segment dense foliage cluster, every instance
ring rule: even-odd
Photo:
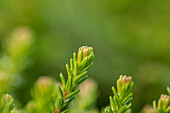
[[[169,113],[170,111],[170,88],[169,87],[167,88],[168,94],[168,95],[161,94],[163,95],[161,95],[159,100],[158,101],[158,105],[156,105],[156,101],[153,102],[153,106],[156,113]]]
[[[92,47],[83,46],[79,48],[77,53],[73,53],[73,58],[70,59],[70,65],[66,64],[67,80],[61,72],[60,75],[61,82],[56,82],[53,78],[45,76],[38,79],[31,91],[32,98],[23,109],[17,109],[15,101],[9,93],[13,92],[12,91],[13,83],[18,76],[18,74],[25,68],[21,68],[26,58],[27,58],[25,53],[31,44],[29,36],[29,32],[25,29],[20,29],[25,31],[25,35],[22,35],[22,40],[18,40],[18,43],[23,43],[19,46],[14,44],[13,41],[15,39],[20,32],[17,31],[13,37],[11,37],[6,45],[7,50],[2,57],[1,60],[5,61],[0,65],[0,112],[3,113],[68,113],[66,112],[75,113],[98,113],[99,111],[93,106],[95,101],[98,96],[97,87],[96,83],[92,80],[88,79],[87,71],[93,64],[94,55]],[[131,107],[132,105],[133,96],[132,91],[134,83],[131,77],[126,75],[122,76],[122,74],[117,81],[117,89],[113,85],[112,89],[114,96],[109,97],[110,101],[110,105],[105,108],[104,111],[106,113],[131,113],[132,111]],[[168,95],[162,95],[158,101],[158,105],[156,105],[156,101],[153,102],[153,107],[150,113],[170,113],[170,88],[167,88]],[[15,47],[15,52],[11,49]],[[76,94],[78,96],[75,98]]]
[[[126,75],[124,76],[120,76],[120,77],[117,81],[117,92],[114,86],[113,85],[112,90],[114,94],[113,98],[112,96],[110,96],[109,100],[110,98],[110,106],[105,109],[105,113],[123,113],[130,112],[131,102],[133,98],[132,97],[132,88],[134,84],[131,77],[127,77]]]
[[[40,76],[49,76],[60,82],[59,73],[62,72],[67,81],[67,77],[64,64],[67,63],[73,52],[77,50],[80,45],[89,45],[94,47],[96,56],[93,69],[88,73],[90,78],[95,79],[99,87],[98,92],[100,93],[97,102],[96,100],[97,107],[101,109],[108,104],[108,96],[113,94],[110,88],[113,83],[121,75],[127,74],[127,75],[132,77],[135,84],[133,91],[133,98],[132,105],[133,112],[138,113],[152,107],[150,105],[154,99],[159,98],[161,93],[165,94],[165,90],[167,86],[170,86],[170,75],[169,77],[170,69],[170,14],[170,0],[82,0],[4,0],[0,0],[0,75],[10,76],[13,81],[10,87],[5,86],[4,89],[14,98],[15,106],[18,108],[23,108],[27,104],[29,100],[33,99],[33,95],[30,93],[35,83]],[[22,38],[23,34],[30,38]],[[30,29],[19,29],[25,27]],[[16,37],[13,39],[10,37]]]

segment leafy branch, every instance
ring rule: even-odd
[[[0,100],[1,106],[0,107],[0,111],[4,113],[11,113],[14,107],[14,103],[13,105],[14,99],[12,98],[13,97],[8,94],[4,94],[2,95],[1,96]]]
[[[70,65],[66,64],[67,76],[67,82],[63,75],[64,74],[60,73],[61,84],[59,83],[57,84],[52,78],[48,77],[43,77],[39,78],[37,82],[35,83],[34,88],[32,91],[32,93],[33,101],[31,101],[27,104],[26,109],[26,113],[53,113],[64,113],[68,112],[68,109],[66,109],[66,106],[73,100],[75,96],[80,90],[78,89],[75,90],[76,87],[88,78],[87,71],[93,64],[93,62],[92,62],[94,58],[93,49],[92,47],[82,46],[78,51],[78,52],[77,56],[75,52],[73,55],[73,58],[70,59]]]
[[[61,72],[60,74],[61,84],[55,82],[55,80],[49,77],[40,77],[35,84],[33,89],[31,93],[33,98],[33,100],[28,103],[24,109],[19,110],[14,107],[14,99],[8,94],[5,93],[9,91],[6,87],[9,86],[11,87],[10,83],[7,84],[11,77],[11,73],[16,72],[21,72],[17,71],[19,67],[11,70],[9,74],[6,69],[0,69],[0,84],[1,82],[0,89],[0,112],[5,113],[68,113],[67,105],[74,99],[76,94],[77,94],[82,90],[78,97],[70,107],[71,112],[84,112],[92,110],[90,107],[96,98],[97,97],[96,92],[97,94],[96,87],[93,82],[89,82],[89,80],[83,84],[80,84],[88,78],[87,71],[93,64],[94,55],[92,47],[83,46],[78,49],[78,53],[74,53],[72,58],[70,60],[70,65],[66,64],[67,78],[66,80]],[[132,98],[133,94],[132,93],[132,89],[134,84],[131,77],[121,75],[117,81],[117,85],[116,89],[113,85],[112,89],[114,96],[109,97],[110,101],[110,105],[105,108],[104,113],[131,113]],[[154,112],[157,113],[170,113],[170,89],[168,86],[167,90],[169,95],[162,94],[158,102],[154,101],[153,104]],[[88,86],[90,88],[88,91],[82,88],[84,86]],[[93,109],[95,113],[98,110]],[[20,57],[18,54],[16,59]],[[15,62],[13,65],[15,68]],[[79,86],[78,89],[75,87]],[[8,75],[10,76],[4,76]]]
[[[124,76],[121,75],[119,79],[117,81],[117,92],[114,86],[113,85],[112,90],[114,94],[113,98],[112,96],[109,97],[110,101],[110,106],[106,107],[105,109],[105,113],[126,113],[130,112],[131,102],[133,98],[132,99],[132,95],[133,95],[131,91],[132,91],[132,88],[134,84],[131,77],[127,77],[126,75]]]
[[[68,111],[68,110],[63,111],[61,110],[66,106],[73,100],[75,95],[80,91],[79,89],[75,90],[73,89],[80,84],[88,78],[87,71],[93,64],[93,62],[92,62],[94,58],[93,49],[92,47],[83,46],[78,50],[78,54],[77,56],[75,52],[73,55],[73,58],[70,59],[70,67],[67,63],[66,66],[66,68],[68,77],[67,82],[65,79],[62,73],[60,73],[60,76],[62,84],[62,89],[58,84],[57,88],[57,92],[58,92],[57,96],[56,105],[56,109],[54,113],[58,113],[62,111],[64,113]]]
[[[156,105],[156,101],[153,101],[153,107],[155,111],[155,113],[169,113],[170,111],[170,89],[168,86],[167,89],[169,95],[164,95],[163,93],[158,101],[158,105]]]

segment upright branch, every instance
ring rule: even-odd
[[[117,92],[114,86],[113,85],[112,90],[114,94],[113,98],[112,96],[109,97],[110,101],[110,106],[106,107],[105,109],[105,113],[126,113],[130,112],[131,102],[133,98],[132,97],[132,88],[134,84],[131,77],[127,77],[126,75],[124,76],[121,75],[119,79],[117,81]]]
[[[0,112],[3,113],[11,113],[14,108],[14,100],[11,95],[7,94],[3,94],[2,96],[1,94],[0,103]]]
[[[153,107],[155,111],[155,113],[170,113],[170,89],[168,86],[167,90],[169,95],[165,95],[163,94],[161,95],[159,100],[158,101],[158,105],[156,105],[156,101],[153,101]]]
[[[62,84],[62,89],[58,84],[57,89],[57,98],[55,106],[56,106],[56,111],[55,109],[54,113],[64,113],[68,111],[69,110],[66,110],[62,111],[62,109],[70,103],[74,98],[76,94],[80,91],[79,89],[75,90],[74,90],[76,86],[77,86],[87,79],[88,78],[87,71],[91,66],[92,68],[94,56],[93,49],[92,47],[83,46],[81,47],[80,47],[77,54],[75,53],[73,54],[73,58],[70,59],[70,65],[66,64],[67,75],[68,77],[67,82],[65,79],[62,73],[60,73],[60,76]]]

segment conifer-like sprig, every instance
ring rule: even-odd
[[[58,84],[57,88],[57,92],[56,109],[54,113],[65,113],[69,110],[62,111],[62,109],[70,103],[74,98],[76,94],[80,91],[79,89],[75,90],[73,89],[80,84],[88,78],[87,71],[93,64],[93,62],[92,62],[94,58],[93,48],[91,47],[83,46],[81,47],[80,47],[77,54],[75,53],[73,54],[73,58],[70,59],[70,65],[66,64],[66,68],[68,77],[67,82],[65,79],[62,73],[60,73],[60,77],[62,84],[62,89]]]
[[[110,106],[106,107],[105,109],[105,113],[127,113],[131,111],[130,109],[131,105],[132,97],[132,88],[134,84],[131,77],[127,77],[126,75],[122,76],[122,74],[119,79],[117,81],[117,92],[114,86],[113,85],[112,90],[114,94],[113,98],[112,96],[109,97],[110,101]]]
[[[3,113],[11,113],[14,108],[14,100],[11,95],[7,94],[3,94],[2,96],[1,94],[0,102],[1,106],[0,104],[0,112]]]
[[[168,86],[167,89],[169,95],[165,95],[163,94],[161,95],[159,100],[158,101],[158,105],[156,105],[156,101],[153,101],[153,107],[155,111],[155,113],[170,113],[170,89]]]

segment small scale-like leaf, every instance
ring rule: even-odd
[[[121,88],[121,90],[120,97],[119,95],[121,102],[123,100],[125,92],[125,89],[123,85]]]
[[[169,95],[170,97],[170,88],[168,86],[167,89]]]
[[[69,110],[68,109],[61,112],[59,113],[68,113]]]
[[[122,102],[123,105],[129,98],[133,96],[133,94],[131,93],[125,97]]]
[[[75,95],[80,92],[80,89],[78,89],[68,94],[65,98],[66,99],[67,99]]]
[[[77,59],[78,63],[78,66],[80,64],[83,58],[83,53],[82,48],[79,48],[78,53]]]
[[[124,104],[125,105],[129,104],[133,99],[131,96]]]
[[[125,113],[127,111],[126,106],[127,105],[124,106],[120,109],[118,113]]]
[[[78,85],[80,84],[88,78],[88,75],[86,75],[78,81],[74,83],[74,87],[72,88],[74,88]]]
[[[113,113],[110,107],[109,106],[105,108],[105,113]]]
[[[117,110],[121,108],[121,104],[118,98],[117,99],[115,95],[113,98],[115,103],[117,106],[116,110],[117,108]]]
[[[134,85],[134,84],[135,83],[131,82],[130,86],[126,93],[125,94],[126,97],[130,92],[131,94],[132,89]]]
[[[63,98],[63,92],[60,87],[60,85],[57,85],[58,96],[62,98]]]
[[[116,107],[115,102],[114,102],[112,97],[110,95],[109,100],[110,98],[110,104],[112,111],[116,111]]]
[[[85,66],[87,62],[87,57],[85,57],[79,65],[78,68],[80,70],[82,70]]]
[[[76,52],[74,52],[73,55],[73,62],[77,61],[76,56]]]
[[[73,81],[74,83],[78,81],[86,75],[87,75],[87,71],[84,72],[75,77]]]
[[[79,72],[81,73],[88,70],[89,68],[93,66],[93,62],[90,64],[85,68],[81,71]]]
[[[59,97],[58,99],[57,97],[57,109],[61,110],[60,109],[62,108],[63,104],[64,103],[63,98]]]
[[[74,66],[72,57],[70,60],[70,70],[73,71]]]
[[[117,82],[117,89],[118,93],[121,93],[121,87],[122,87],[121,83],[121,79],[118,79]]]
[[[66,64],[66,68],[68,76],[69,77],[73,77],[73,76],[68,64]]]
[[[78,70],[78,64],[76,60],[74,63],[73,75],[76,76],[77,76]]]
[[[88,65],[93,61],[94,57],[94,53],[92,51],[91,53],[88,57],[88,60],[87,65]]]
[[[66,83],[65,84],[65,79],[62,73],[60,73],[60,78],[62,83],[63,89],[63,91],[65,91],[65,87]]]
[[[169,105],[165,111],[167,113],[169,113],[170,111],[170,107]]]
[[[72,88],[72,78],[70,76],[67,81],[66,88],[67,91],[70,91]]]
[[[112,90],[113,92],[115,97],[118,99],[119,99],[118,95],[114,86],[113,85]]]
[[[156,109],[157,107],[155,99],[153,102],[153,108]]]
[[[65,100],[63,108],[67,106],[75,97],[73,96],[70,98]]]
[[[129,109],[130,109],[130,108],[132,105],[133,104],[129,103],[126,108]]]

